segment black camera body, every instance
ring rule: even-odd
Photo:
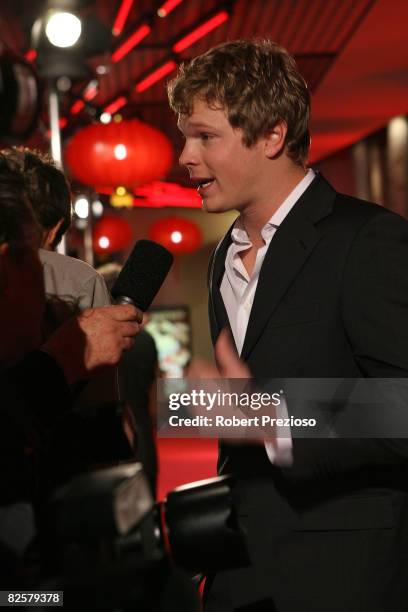
[[[137,604],[139,610],[195,610],[198,602],[194,587],[182,569],[192,575],[198,572],[204,574],[248,564],[245,536],[234,512],[232,491],[233,478],[224,476],[182,486],[171,492],[163,503],[155,504],[147,481],[140,463],[126,463],[118,466],[79,475],[56,493],[50,506],[47,540],[53,543],[51,548],[53,559],[49,566],[58,569],[58,576],[52,579],[54,587],[64,591],[64,605],[75,609],[84,604],[93,610],[126,610]],[[190,607],[180,607],[175,604],[187,597]]]

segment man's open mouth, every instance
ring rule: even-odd
[[[215,179],[210,177],[206,177],[204,178],[197,178],[192,179],[194,184],[195,184],[198,191],[199,191],[208,187],[213,183]]]

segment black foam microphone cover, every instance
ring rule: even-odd
[[[123,267],[111,291],[113,297],[118,303],[122,302],[130,301],[143,311],[148,309],[170,270],[173,260],[173,255],[165,248],[159,244],[149,240],[139,240],[135,245],[129,257]]]

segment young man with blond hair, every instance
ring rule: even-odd
[[[218,213],[236,209],[240,216],[216,248],[209,265],[209,308],[211,332],[222,375],[229,378],[247,371],[256,379],[279,378],[399,378],[408,377],[408,275],[405,267],[408,260],[408,224],[402,218],[381,207],[337,193],[325,179],[308,167],[310,95],[292,57],[274,42],[268,40],[227,42],[181,66],[178,75],[169,85],[169,101],[186,141],[179,162],[187,168],[202,198],[204,211]],[[252,611],[311,612],[403,611],[408,609],[408,488],[407,469],[408,447],[406,440],[345,438],[329,439],[306,439],[291,437],[260,444],[220,444],[219,472],[236,474],[237,511],[247,531],[251,566],[209,576],[205,609],[212,612]],[[230,328],[239,360],[220,331],[225,327]]]

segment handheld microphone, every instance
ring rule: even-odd
[[[144,312],[148,309],[170,270],[173,260],[173,255],[164,247],[159,244],[149,240],[138,240],[112,288],[111,292],[116,304],[131,304],[137,307]]]

